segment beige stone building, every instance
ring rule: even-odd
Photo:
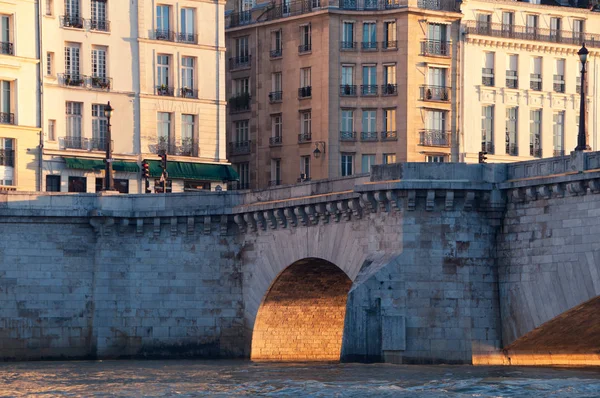
[[[277,2],[273,5],[228,4],[226,37],[228,53],[227,95],[229,100],[227,123],[230,159],[240,175],[240,188],[261,188],[269,185],[292,184],[304,178],[323,179],[368,172],[371,165],[407,161],[456,161],[457,153],[455,135],[457,123],[454,101],[456,97],[457,48],[460,14],[456,12],[454,1],[424,0],[395,1],[359,0],[312,0],[293,2]]]
[[[39,179],[40,111],[38,81],[39,56],[36,44],[39,34],[35,23],[39,5],[35,0],[0,1],[0,167],[0,190],[20,190],[33,191],[39,189]]]
[[[150,164],[149,189],[160,186],[159,150],[168,153],[168,170],[167,191],[174,191],[226,188],[226,181],[237,178],[225,159],[224,39],[223,34],[224,4],[194,0],[166,0],[159,2],[144,0],[125,2],[107,0],[47,0],[44,5],[42,13],[44,164],[44,191],[96,192],[102,189],[108,120],[103,110],[109,101],[114,111],[111,124],[115,188],[121,192],[138,193],[146,191],[139,167],[144,160]]]
[[[570,6],[567,1],[563,7],[510,1],[467,0],[462,2],[463,23],[460,59],[460,131],[459,135],[460,161],[478,162],[478,151],[488,151],[488,162],[504,162],[567,154],[576,147],[580,113],[580,62],[577,54],[584,40],[590,52],[587,64],[587,108],[588,143],[594,151],[599,149],[600,93],[597,88],[600,75],[600,12]]]

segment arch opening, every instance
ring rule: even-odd
[[[339,361],[340,357],[347,298],[353,281],[337,266],[327,261],[315,258],[308,258],[296,262],[286,268],[275,280],[267,292],[259,308],[254,327],[252,340],[251,359],[262,361]]]

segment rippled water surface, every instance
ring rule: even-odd
[[[173,396],[184,397],[266,396],[289,397],[446,397],[600,397],[600,369],[569,369],[448,366],[411,366],[376,364],[371,365],[353,364],[291,364],[255,363],[240,361],[83,361],[79,362],[37,362],[0,364],[0,396],[22,396],[53,397],[57,396],[128,397],[136,396],[155,397]]]

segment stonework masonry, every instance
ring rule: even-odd
[[[0,194],[0,358],[7,360],[55,358],[170,357],[251,358],[258,360],[314,360],[377,361],[400,363],[543,364],[598,364],[598,336],[592,314],[596,313],[600,270],[597,242],[593,239],[600,186],[600,152],[521,163],[486,165],[408,163],[373,167],[372,174],[255,191],[157,195],[124,195],[9,193]]]

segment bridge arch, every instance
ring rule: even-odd
[[[265,295],[258,310],[252,335],[251,360],[293,361],[316,361],[339,360],[340,356],[347,298],[353,282],[344,271],[331,262],[318,258],[305,258],[290,265],[277,276]]]

